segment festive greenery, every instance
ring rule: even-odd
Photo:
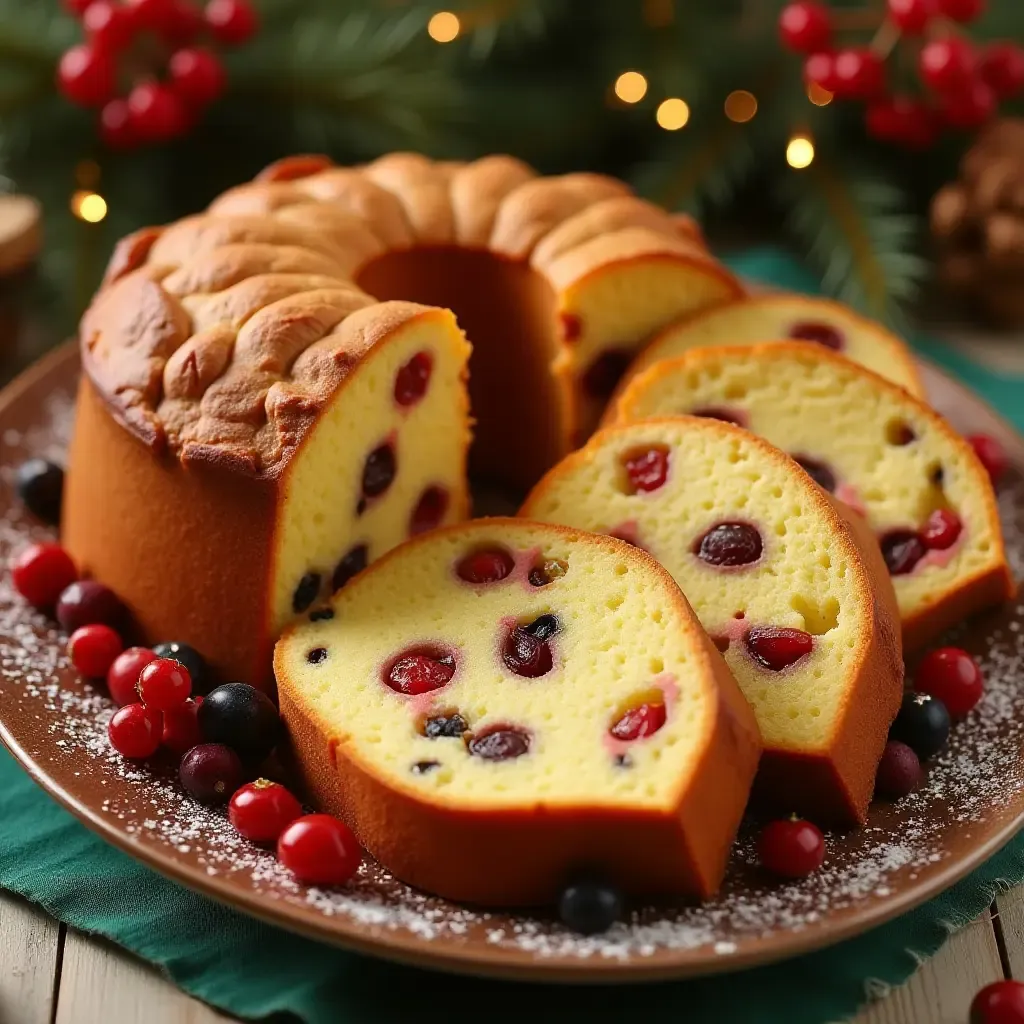
[[[810,102],[800,59],[778,44],[778,0],[254,0],[262,23],[254,39],[224,55],[228,89],[187,136],[169,144],[119,152],[100,143],[95,112],[73,106],[53,86],[60,54],[81,39],[81,25],[54,0],[0,0],[0,166],[14,188],[39,196],[46,210],[47,244],[40,278],[67,326],[91,293],[115,237],[146,223],[160,223],[199,208],[221,189],[250,176],[268,161],[292,151],[327,152],[340,162],[362,161],[391,148],[417,149],[438,157],[468,157],[492,151],[511,151],[549,172],[590,167],[625,176],[644,194],[677,208],[693,208],[710,223],[713,241],[784,234],[823,275],[827,288],[872,313],[892,318],[925,275],[923,213],[934,189],[955,174],[957,158],[970,137],[948,137],[924,154],[869,140],[860,104]],[[988,12],[970,29],[975,38],[1024,38],[1024,2],[990,0]],[[867,43],[881,16],[881,0],[853,0],[831,6],[851,14],[852,38]],[[97,191],[107,200],[106,217],[94,225],[74,216],[71,199],[76,190]],[[648,90],[637,103],[617,99],[612,84],[630,68],[644,74]],[[459,33],[445,44],[430,37],[429,20],[443,6],[459,16]],[[738,89],[756,98],[756,115],[744,122],[727,118],[722,104]],[[787,165],[787,146],[795,134],[813,139],[813,162],[801,170]],[[670,131],[658,124],[658,106],[669,96],[685,100],[671,111],[685,126]],[[913,79],[912,41],[890,62],[897,77]],[[878,17],[863,14],[875,2]]]

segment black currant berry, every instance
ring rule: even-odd
[[[620,917],[624,907],[624,900],[621,891],[598,878],[580,878],[570,883],[561,893],[558,908],[560,917],[565,926],[578,933],[586,935],[595,934],[608,930]]]
[[[232,748],[243,758],[249,761],[261,760],[269,754],[280,738],[281,724],[277,709],[267,695],[244,682],[231,682],[215,688],[207,695],[197,714],[200,731],[205,741],[224,744]]]
[[[907,693],[904,697],[900,710],[890,730],[889,738],[907,744],[923,762],[945,746],[950,732],[951,720],[946,706],[936,698],[924,693]]]
[[[32,458],[21,464],[17,471],[16,482],[17,492],[24,505],[39,519],[49,524],[56,525],[60,520],[64,475],[62,467],[48,460],[40,458]]]

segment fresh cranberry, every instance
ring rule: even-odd
[[[1012,42],[995,42],[988,45],[982,53],[978,69],[982,79],[1000,98],[1010,98],[1016,96],[1024,86],[1024,49]]]
[[[792,325],[788,332],[788,337],[798,340],[802,340],[819,344],[834,351],[841,351],[844,346],[844,339],[842,333],[836,328],[826,323],[810,321],[805,321]]]
[[[119,634],[108,626],[100,624],[82,626],[71,635],[68,645],[68,652],[75,668],[83,677],[101,679],[105,677],[114,662],[123,651],[123,643]]]
[[[895,740],[889,740],[885,747],[877,769],[875,787],[876,795],[892,800],[900,799],[919,788],[923,780],[923,773],[919,758],[912,748],[902,742]]]
[[[966,440],[970,443],[979,459],[988,473],[993,484],[998,483],[1009,467],[1009,459],[1001,443],[991,436],[986,434],[976,434],[967,436]]]
[[[513,557],[508,551],[498,548],[481,549],[465,556],[456,564],[456,573],[460,579],[472,584],[480,585],[498,582],[506,578],[513,570],[515,563]]]
[[[344,823],[326,814],[310,814],[291,822],[281,833],[277,843],[277,859],[301,881],[313,885],[331,886],[344,884],[354,875],[361,861],[361,851],[354,835]]]
[[[111,665],[106,675],[108,689],[113,700],[121,707],[139,701],[137,686],[142,669],[148,664],[156,659],[157,655],[150,649],[141,647],[129,647],[119,654]]]
[[[837,483],[835,475],[829,466],[823,461],[802,455],[796,455],[792,457],[818,485],[830,493],[835,493]]]
[[[258,27],[258,19],[255,11],[248,0],[210,0],[204,12],[207,23],[216,38],[225,45],[237,45],[246,41],[254,34]]]
[[[142,704],[134,703],[120,708],[112,717],[108,726],[108,736],[113,747],[126,758],[135,759],[144,759],[153,755],[160,745],[162,733],[162,715],[156,708],[149,708]]]
[[[631,353],[621,350],[607,350],[595,359],[583,375],[582,382],[584,389],[594,398],[603,399],[610,396],[625,373],[631,361]]]
[[[947,17],[957,22],[966,23],[974,20],[982,14],[986,7],[986,0],[937,0],[939,11]]]
[[[223,91],[226,78],[223,66],[218,57],[203,48],[184,48],[177,51],[171,56],[168,67],[174,91],[190,106],[203,107],[217,99]]]
[[[230,799],[228,808],[229,818],[236,831],[245,838],[257,843],[276,843],[281,834],[290,823],[302,816],[302,807],[294,795],[282,785],[262,778],[239,788]]]
[[[703,561],[712,565],[730,567],[749,564],[757,561],[761,556],[763,548],[761,536],[757,529],[747,523],[719,523],[701,537],[695,551]]]
[[[866,46],[838,51],[835,56],[834,73],[836,95],[846,98],[859,99],[871,99],[883,91],[885,83],[885,67],[881,58]]]
[[[663,446],[650,447],[652,448],[631,452],[624,456],[623,463],[628,479],[635,493],[649,493],[662,487],[667,479],[669,468],[669,453]]]
[[[582,334],[582,320],[578,315],[567,312],[561,312],[558,317],[560,328],[561,340],[566,343],[572,343],[578,340]]]
[[[200,743],[189,750],[182,759],[179,769],[179,774],[182,784],[188,793],[204,805],[224,804],[242,783],[244,776],[243,765],[237,753],[228,746],[218,743]]]
[[[362,492],[365,498],[375,498],[384,493],[390,486],[394,479],[397,467],[395,450],[390,443],[383,443],[368,454],[364,467],[362,477]]]
[[[981,699],[984,689],[983,676],[977,664],[966,651],[953,647],[942,647],[929,652],[922,660],[915,675],[915,691],[929,694],[943,703],[953,719],[960,719],[967,715]]]
[[[203,742],[198,722],[198,712],[204,698],[197,696],[167,710],[163,717],[163,725],[162,744],[173,752],[181,755]]]
[[[771,873],[788,878],[802,878],[817,870],[823,863],[825,852],[824,838],[820,830],[810,821],[794,818],[770,822],[762,831],[758,840],[758,852],[761,863]]]
[[[385,682],[392,689],[404,695],[414,696],[438,689],[446,685],[454,676],[456,667],[453,656],[443,654],[439,655],[422,652],[413,652],[402,656],[391,665],[385,676]]]
[[[505,664],[514,674],[527,678],[537,678],[549,672],[553,666],[552,652],[546,637],[534,635],[526,629],[516,626],[509,633],[503,646],[502,656]]]
[[[69,585],[62,591],[56,605],[56,616],[64,630],[70,633],[84,625],[100,623],[117,628],[123,624],[126,618],[126,610],[120,600],[111,589],[100,583],[92,580],[80,580]]]
[[[645,738],[660,730],[667,720],[666,707],[663,702],[653,703],[645,702],[625,712],[610,728],[611,735],[616,739],[623,741],[632,741]]]
[[[924,82],[933,89],[942,93],[965,89],[970,85],[975,63],[975,54],[969,42],[958,37],[950,37],[929,41],[921,50],[919,56],[919,72]]]
[[[368,562],[368,546],[364,544],[359,544],[350,549],[337,565],[332,576],[332,585],[335,590],[339,590],[367,566]]]
[[[928,549],[945,550],[951,547],[959,537],[962,530],[962,523],[958,516],[949,509],[936,509],[929,516],[921,532],[921,538]]]
[[[794,664],[813,650],[813,636],[801,630],[787,627],[763,626],[755,626],[749,630],[745,639],[747,649],[754,659],[764,666],[774,671],[780,671]]]
[[[910,573],[926,554],[926,546],[916,531],[904,529],[890,531],[881,538],[880,545],[885,562],[891,575],[902,575]]]
[[[1024,1024],[1024,983],[1013,980],[1001,980],[990,984],[979,991],[972,1001],[970,1008],[970,1024]]]
[[[64,96],[78,105],[89,107],[99,107],[111,99],[116,86],[114,60],[109,52],[88,44],[78,44],[66,50],[59,61],[57,72],[57,84]]]
[[[99,49],[114,52],[121,49],[130,41],[133,34],[133,25],[130,13],[123,7],[109,0],[94,0],[85,11],[82,20],[85,33],[91,44]]]
[[[188,126],[188,116],[185,106],[176,92],[162,83],[151,81],[142,81],[135,85],[129,93],[127,101],[131,118],[132,130],[138,139],[145,141],[164,142],[182,135]]]
[[[187,667],[172,659],[159,658],[144,666],[139,676],[138,689],[139,695],[145,705],[155,707],[162,711],[166,711],[183,703],[191,695],[191,680]]]
[[[433,367],[433,356],[428,352],[422,351],[417,353],[398,370],[394,385],[394,400],[399,406],[409,407],[421,400],[427,391]]]
[[[797,0],[783,7],[779,19],[779,31],[783,44],[792,51],[806,53],[826,49],[830,43],[832,30],[830,12],[823,4],[809,0]]]
[[[691,411],[691,415],[703,418],[708,418],[736,425],[742,427],[746,427],[745,418],[741,412],[718,407],[703,407]]]
[[[77,578],[77,570],[69,555],[60,545],[53,543],[32,544],[16,556],[11,565],[12,582],[16,590],[35,607],[44,610],[52,609],[61,595]]]
[[[409,532],[410,536],[415,536],[436,528],[441,524],[447,512],[450,500],[448,491],[444,488],[436,485],[430,485],[423,491],[410,517]]]
[[[955,128],[966,129],[973,129],[982,125],[994,115],[997,105],[997,97],[989,85],[981,79],[971,81],[964,89],[959,89],[944,96],[941,105],[941,114],[947,124]]]
[[[494,726],[472,737],[467,745],[470,754],[488,760],[505,760],[517,758],[528,753],[530,746],[530,736],[524,730],[508,726]]]
[[[138,140],[135,133],[130,110],[126,100],[116,97],[105,104],[100,113],[100,135],[106,145],[114,149],[125,149],[135,145]]]

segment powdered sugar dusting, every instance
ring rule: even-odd
[[[43,616],[26,608],[3,577],[0,581],[0,714],[14,738],[39,768],[73,794],[83,772],[97,780],[107,795],[91,809],[137,844],[189,863],[241,891],[258,893],[268,906],[287,904],[306,915],[342,920],[372,935],[402,932],[420,939],[488,946],[532,958],[629,962],[685,950],[727,958],[782,932],[804,933],[847,909],[885,900],[943,865],[951,855],[950,831],[983,837],[1024,808],[1024,605],[974,623],[963,641],[980,658],[988,686],[981,704],[955,732],[949,748],[930,766],[925,787],[896,806],[875,808],[867,828],[846,836],[828,835],[825,868],[804,881],[781,885],[762,876],[757,869],[752,826],[747,826],[734,850],[727,883],[719,897],[700,907],[647,907],[601,936],[589,938],[573,935],[545,916],[494,914],[459,907],[410,889],[372,862],[364,863],[353,883],[340,890],[323,890],[300,885],[265,851],[238,837],[222,812],[200,807],[179,789],[171,763],[138,767],[111,750],[105,729],[114,708],[105,694],[75,678],[63,652],[63,638]],[[55,392],[36,413],[38,425],[27,431],[0,431],[0,482],[10,491],[12,468],[28,454],[58,455],[69,434],[71,390]],[[1000,499],[1010,559],[1018,576],[1024,576],[1024,481],[1014,475]],[[0,556],[47,532],[23,519],[16,503],[9,503],[0,520]]]

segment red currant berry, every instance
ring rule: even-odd
[[[104,105],[100,113],[100,135],[106,145],[113,149],[128,149],[137,142],[132,123],[130,110],[126,101],[119,98],[115,98]]]
[[[177,7],[175,0],[125,0],[125,4],[134,25],[137,29],[149,31],[162,35],[174,29],[176,25]]]
[[[94,0],[63,0],[63,6],[68,12],[77,17],[81,17],[92,2]]]
[[[912,748],[900,741],[888,740],[876,772],[875,794],[890,800],[897,800],[918,789],[923,780],[923,773],[919,758]]]
[[[793,818],[774,821],[765,826],[758,839],[758,852],[761,863],[770,873],[789,878],[802,878],[817,870],[823,862],[825,851],[824,838],[820,830],[813,823],[801,819]]]
[[[828,52],[821,52],[808,57],[804,65],[804,77],[806,82],[813,83],[830,92],[836,92],[835,54]]]
[[[915,690],[928,694],[941,701],[954,719],[960,719],[966,716],[981,699],[984,689],[983,677],[977,664],[966,651],[953,647],[943,647],[929,652],[922,660],[915,675]]]
[[[358,868],[361,858],[358,842],[349,828],[341,821],[327,814],[310,814],[291,822],[280,835],[277,845],[278,860],[301,881],[315,885],[341,885],[348,881]]]
[[[185,666],[175,660],[158,658],[143,667],[138,679],[138,692],[141,699],[147,706],[152,706],[162,711],[166,711],[183,703],[191,695],[191,678]]]
[[[225,82],[225,72],[219,59],[213,54],[206,50],[198,48],[188,48],[176,51],[169,60],[169,71],[174,91],[188,104],[195,107],[202,107],[217,99],[223,90]]]
[[[162,733],[162,715],[158,710],[136,703],[120,708],[111,718],[108,728],[108,736],[113,747],[126,758],[135,759],[144,759],[153,755],[160,745]]]
[[[198,723],[198,711],[203,701],[203,697],[199,696],[188,700],[164,712],[163,723],[162,744],[174,753],[183,754],[203,742]]]
[[[920,34],[937,12],[935,0],[887,0],[889,15],[893,22],[902,32],[913,35]]]
[[[925,546],[934,550],[946,550],[954,544],[962,532],[962,523],[958,516],[949,509],[937,509],[930,514],[920,534]]]
[[[940,12],[950,19],[963,23],[973,21],[984,12],[986,5],[986,0],[938,0],[938,7]]]
[[[972,129],[979,127],[991,118],[995,112],[997,103],[994,91],[983,81],[979,79],[973,81],[964,89],[951,93],[943,98],[942,113],[946,122],[955,128]]]
[[[83,677],[99,679],[105,678],[113,663],[123,651],[123,643],[118,633],[108,626],[100,624],[82,626],[71,635],[68,645],[68,652],[75,668]]]
[[[998,483],[1009,467],[1009,459],[1001,443],[991,436],[984,434],[969,435],[966,439],[971,445],[982,464],[988,473],[993,484]]]
[[[53,543],[33,544],[16,555],[11,565],[12,582],[16,590],[34,606],[43,610],[53,609],[63,590],[77,579],[77,570],[69,555],[60,545]]]
[[[302,808],[298,800],[283,785],[261,778],[240,788],[231,798],[228,809],[230,821],[239,834],[253,842],[262,843],[276,842],[286,827],[302,815]]]
[[[254,34],[258,26],[257,15],[248,0],[210,0],[205,9],[205,20],[216,38],[225,45],[236,45],[244,42]]]
[[[830,41],[832,28],[830,14],[827,7],[812,0],[796,0],[782,9],[779,19],[779,30],[783,45],[796,52],[810,53],[827,47]]]
[[[83,24],[86,35],[92,45],[99,49],[114,53],[124,47],[131,39],[134,27],[130,13],[127,9],[109,0],[94,0],[84,13]]]
[[[631,487],[635,493],[647,493],[659,489],[666,483],[669,470],[669,455],[667,449],[658,446],[628,453],[623,460],[623,465]]]
[[[919,73],[925,84],[939,92],[949,92],[966,88],[970,82],[975,64],[975,54],[970,44],[965,40],[955,37],[930,41],[921,50],[919,57]]]
[[[156,82],[147,81],[136,85],[131,91],[128,98],[132,130],[139,139],[156,142],[167,141],[181,135],[187,126],[187,119],[184,105],[176,93],[166,86]]]
[[[61,92],[74,103],[85,107],[100,106],[110,99],[115,89],[115,69],[113,60],[107,51],[85,44],[79,44],[68,49],[61,57],[57,71],[57,85]]]
[[[156,659],[156,655],[149,649],[141,647],[130,647],[119,654],[110,666],[106,675],[108,689],[113,700],[120,706],[136,703],[139,699],[137,689],[140,673],[145,666]]]
[[[1013,980],[1001,980],[984,987],[973,999],[970,1009],[970,1024],[1024,1024],[1024,983]]]
[[[1009,98],[1018,94],[1024,86],[1024,49],[1011,42],[995,42],[986,47],[981,56],[978,69],[983,81],[1001,98]]]
[[[834,59],[834,83],[835,87],[832,91],[841,98],[860,99],[871,99],[884,89],[885,81],[885,72],[884,63],[878,55],[866,48],[852,48],[837,52]]]

